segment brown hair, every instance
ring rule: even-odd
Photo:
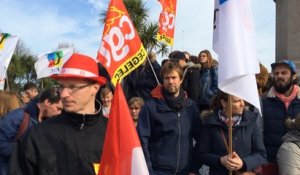
[[[211,100],[211,101],[210,105],[211,109],[215,110],[216,109],[222,109],[221,99],[222,100],[223,100],[227,102],[228,100],[228,94],[220,90]]]
[[[166,62],[163,66],[161,70],[161,77],[164,78],[164,75],[167,74],[171,73],[172,71],[176,71],[178,73],[181,80],[183,79],[183,70],[179,64],[177,63],[179,62],[168,61],[170,62]]]
[[[107,95],[111,92],[112,94],[112,90],[108,87],[103,87],[101,90],[100,95],[101,97]]]
[[[11,111],[20,107],[20,103],[19,101],[16,93],[8,91],[0,91],[0,117],[4,116],[7,113]]]
[[[144,104],[144,100],[140,97],[133,97],[129,100],[128,104],[129,108],[132,104],[133,105],[142,107]]]
[[[202,53],[205,53],[206,54],[208,59],[207,62],[203,63],[201,63],[202,68],[207,69],[212,68],[210,67],[214,66],[215,60],[213,60],[212,56],[209,50],[203,50],[199,53],[198,58],[199,60]]]

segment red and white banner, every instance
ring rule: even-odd
[[[158,42],[159,41],[165,42],[168,45],[173,45],[174,41],[175,20],[176,12],[176,0],[159,0],[161,4],[162,8],[159,19],[159,32],[157,35]]]
[[[99,170],[98,175],[149,175],[148,169],[136,130],[121,86],[119,82],[115,90],[115,91],[112,103],[110,115],[107,128],[106,133],[103,151]]]
[[[105,25],[102,38],[102,42],[99,49],[97,58],[102,65],[106,68],[108,72],[111,77],[111,80],[114,85],[119,81],[144,62],[148,54],[142,44],[138,34],[132,22],[124,5],[122,0],[111,0],[107,14],[106,19]]]

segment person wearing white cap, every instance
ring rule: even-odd
[[[300,92],[299,87],[297,84],[296,67],[294,63],[290,60],[280,60],[275,63],[271,64],[273,77],[273,85],[269,91],[266,95],[262,97],[262,106],[264,126],[264,143],[266,148],[268,161],[270,164],[266,165],[266,167],[273,167],[273,171],[277,169],[276,164],[277,164],[276,157],[277,152],[282,143],[282,137],[287,133],[288,129],[285,125],[285,119],[294,119],[300,111]]]
[[[11,161],[11,166],[10,171],[12,175],[68,175],[93,175],[97,174],[96,167],[100,162],[104,139],[106,130],[107,120],[103,115],[101,109],[101,105],[96,100],[96,94],[101,85],[105,84],[106,79],[98,74],[98,67],[95,60],[87,56],[79,54],[73,54],[63,66],[60,73],[51,77],[59,82],[59,90],[64,109],[58,117],[51,119],[31,129],[17,143]]]

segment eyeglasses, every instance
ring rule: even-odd
[[[76,85],[63,85],[61,84],[57,86],[57,88],[60,92],[63,91],[64,87],[65,88],[67,89],[69,93],[73,93],[78,90],[82,89],[91,85],[91,84]]]
[[[142,108],[140,107],[128,107],[132,110],[140,110]]]

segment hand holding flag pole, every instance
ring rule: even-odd
[[[231,158],[233,157],[232,142],[232,124],[233,126],[232,117],[232,97],[229,93],[228,95],[228,100],[227,104],[226,115],[228,118],[228,153]],[[232,171],[229,171],[229,175],[232,175]]]
[[[219,59],[218,80],[218,85],[220,89],[228,94],[231,94],[228,99],[231,99],[231,95],[237,96],[253,105],[260,111],[260,105],[257,87],[255,78],[255,74],[259,72],[259,63],[257,57],[257,50],[255,46],[255,33],[251,10],[251,4],[250,0],[215,0],[214,21],[213,46],[214,51],[218,54]],[[228,125],[229,153],[232,157],[232,123]],[[233,116],[228,107],[227,117],[231,117]],[[228,121],[232,122],[231,118]]]

